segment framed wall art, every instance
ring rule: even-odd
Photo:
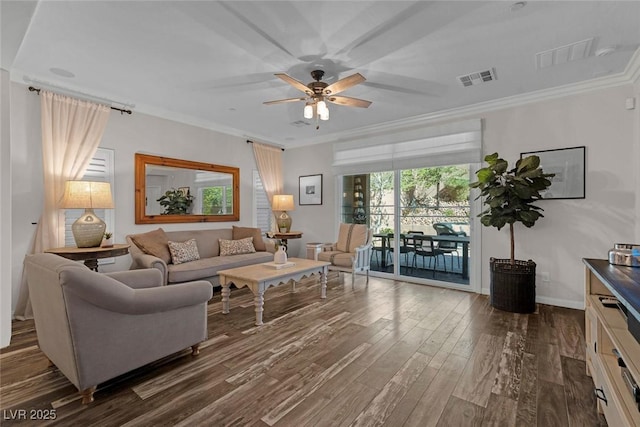
[[[299,205],[322,205],[322,173],[317,175],[299,176]]]
[[[526,152],[521,153],[520,158],[526,157],[530,155],[537,155],[540,159],[540,165],[545,173],[553,173],[556,175],[552,179],[552,184],[542,195],[544,199],[585,199],[585,180],[586,176],[585,163],[585,158],[586,146],[580,146],[578,147],[564,148],[538,151]]]

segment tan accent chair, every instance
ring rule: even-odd
[[[339,230],[338,241],[330,246],[325,246],[323,252],[318,253],[318,260],[332,263],[327,269],[333,271],[350,272],[352,275],[352,286],[354,283],[356,273],[362,272],[366,272],[366,279],[368,284],[371,257],[372,253],[372,231],[366,225],[341,223]]]
[[[137,270],[104,274],[91,271],[81,264],[50,253],[27,255],[25,262],[25,268],[33,309],[39,347],[47,357],[79,390],[84,404],[92,402],[97,385],[139,367],[190,347],[194,355],[198,354],[199,343],[207,339],[207,301],[212,297],[212,286],[207,280],[162,287],[163,280],[162,273],[156,269]]]

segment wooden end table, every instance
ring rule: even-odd
[[[266,233],[267,238],[276,239],[286,248],[284,249],[288,249],[287,243],[288,239],[297,239],[301,238],[303,233],[298,231],[294,231],[290,232],[270,232]]]
[[[84,264],[90,269],[97,272],[98,270],[98,259],[120,256],[128,254],[130,245],[128,244],[115,244],[111,247],[98,247],[88,248],[68,247],[54,248],[45,250],[44,252],[55,254],[74,261],[84,261]]]

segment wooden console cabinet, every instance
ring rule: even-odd
[[[640,344],[629,331],[626,320],[620,309],[603,306],[601,298],[607,296],[615,296],[624,305],[631,315],[638,315],[639,309],[635,295],[640,296],[640,269],[629,267],[621,267],[610,265],[607,260],[583,259],[586,266],[585,283],[585,312],[586,358],[587,373],[593,378],[599,411],[605,415],[609,426],[640,426],[640,411],[639,406],[622,374],[618,356],[622,359],[628,369],[628,373],[640,386]]]

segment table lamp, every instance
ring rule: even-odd
[[[97,247],[101,244],[106,227],[106,223],[94,213],[93,209],[110,209],[114,207],[111,192],[110,183],[106,182],[76,181],[67,181],[65,185],[65,193],[60,207],[66,209],[85,209],[85,213],[72,224],[72,231],[77,248],[84,248]]]
[[[292,221],[291,217],[286,212],[294,210],[294,206],[293,195],[274,195],[272,202],[272,209],[274,213],[279,212],[276,216],[278,231],[288,233],[291,229],[291,225]]]

